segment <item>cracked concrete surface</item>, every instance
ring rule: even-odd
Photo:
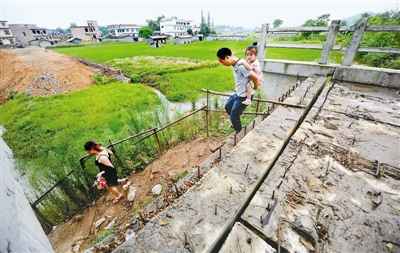
[[[336,83],[331,90],[327,87],[281,156],[273,171],[252,201],[242,218],[273,240],[278,241],[288,252],[400,252],[398,231],[400,231],[400,187],[399,183],[400,175],[400,128],[392,125],[397,123],[400,97],[394,90],[344,83]],[[278,203],[277,207],[272,211],[272,216],[268,224],[262,225],[259,217],[268,213],[267,207],[271,200],[273,190]],[[379,175],[375,176],[378,165],[381,171]],[[323,104],[326,94],[328,99]],[[283,183],[277,188],[281,179]]]
[[[396,90],[380,87],[342,83],[326,86],[304,121],[297,130],[272,168],[271,172],[253,198],[238,222],[234,225],[219,252],[278,252],[277,247],[283,252],[399,252],[400,210],[400,122],[400,97]],[[217,165],[204,176],[201,181],[167,209],[146,224],[136,237],[124,243],[114,252],[205,252],[221,233],[224,227],[242,204],[281,147],[289,132],[303,113],[303,109],[279,107],[269,117],[260,123]],[[307,78],[284,102],[308,105],[325,78]]]

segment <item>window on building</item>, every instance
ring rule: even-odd
[[[8,30],[4,30],[5,34],[6,35],[10,35],[10,31]]]
[[[85,28],[85,32],[89,32],[89,29],[87,28]]]
[[[26,33],[24,32],[22,32],[23,36],[26,36]]]

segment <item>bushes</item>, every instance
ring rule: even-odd
[[[95,83],[95,84],[100,85],[104,85],[114,83],[118,81],[113,78],[112,77],[101,74],[95,74],[93,77],[93,79]]]
[[[0,122],[7,130],[3,137],[14,152],[20,171],[26,174],[31,184],[39,194],[43,192],[56,182],[62,178],[72,169],[79,171],[79,159],[83,152],[82,144],[88,140],[93,139],[105,144],[109,138],[116,140],[127,136],[132,132],[138,132],[153,125],[153,111],[162,106],[156,94],[147,87],[142,85],[129,85],[117,83],[113,83],[104,86],[92,86],[87,89],[67,94],[48,97],[29,97],[20,95],[0,107]],[[72,196],[81,194],[79,189],[82,185],[80,174],[73,173],[66,183],[74,186],[75,192],[69,192],[63,191],[51,197],[55,199],[61,198],[65,200],[76,201]],[[59,201],[61,205],[53,204],[62,208],[63,201]],[[62,213],[59,209],[54,212]]]
[[[362,47],[383,47],[400,48],[400,33],[392,32],[366,32],[363,38]],[[380,67],[400,69],[399,63],[400,61],[400,55],[395,55],[379,53],[359,53],[356,58],[357,62],[365,64],[376,67]],[[373,16],[368,19],[368,25],[400,25],[400,12],[393,12],[387,12]]]

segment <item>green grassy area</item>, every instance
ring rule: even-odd
[[[224,67],[218,67],[215,54],[218,49],[222,47],[230,47],[239,57],[243,56],[243,52],[245,47],[250,44],[250,41],[206,41],[204,42],[199,42],[188,45],[178,45],[168,44],[160,48],[153,48],[144,43],[126,43],[122,42],[116,43],[103,43],[88,45],[80,47],[62,48],[55,49],[56,51],[70,55],[84,58],[93,61],[108,64],[121,70],[134,81],[149,84],[158,88],[166,95],[169,100],[177,102],[192,101],[196,101],[202,94],[198,91],[203,88],[210,88],[220,91],[233,90],[232,69]],[[268,58],[306,61],[317,61],[320,57],[320,50],[314,49],[301,49],[267,48],[267,54]],[[340,62],[341,54],[337,52],[331,54],[331,62]],[[184,73],[183,72],[188,70],[195,70]]]
[[[54,49],[55,51],[69,55],[82,58],[96,62],[103,63],[113,59],[137,56],[158,56],[181,57],[204,60],[216,60],[216,51],[222,47],[230,47],[238,57],[244,57],[244,50],[252,41],[205,41],[203,42],[198,42],[187,45],[180,45],[168,44],[160,48],[153,48],[144,43],[128,43],[124,42],[112,43],[111,42],[88,45],[80,47],[60,48]],[[319,59],[320,50],[308,49],[295,49],[269,48],[266,55],[268,59],[282,59],[304,61],[315,61]],[[331,60],[336,61],[338,53],[334,53]]]
[[[220,66],[215,68],[207,68],[185,72],[168,74],[159,80],[159,90],[171,101],[179,102],[182,101],[195,101],[205,94],[200,91],[202,89],[209,89],[219,91],[224,91],[233,90],[234,86],[232,71],[231,68]]]
[[[208,88],[220,91],[233,90],[232,69],[223,67],[217,67],[216,52],[220,47],[229,47],[241,58],[244,53],[244,49],[252,42],[248,41],[205,41],[195,43],[188,45],[178,45],[168,44],[160,48],[153,48],[144,43],[128,43],[124,42],[112,43],[108,42],[88,45],[79,47],[63,48],[59,48],[53,49],[59,52],[97,62],[107,64],[122,70],[124,74],[130,77],[133,81],[140,82],[152,85],[160,89],[169,100],[176,102],[195,101],[202,95],[199,90],[203,88]],[[316,49],[302,49],[268,48],[266,54],[269,59],[282,59],[304,61],[318,61],[320,57],[320,50]],[[334,51],[331,55],[331,62],[340,62],[341,54]],[[188,70],[194,71],[184,72]]]
[[[194,60],[189,58],[167,57],[148,57],[150,56],[140,57],[132,57],[112,60],[107,62],[107,64],[122,70],[124,74],[130,77],[134,81],[148,84],[157,88],[166,96],[168,100],[175,102],[182,102],[186,101],[195,102],[204,94],[199,91],[204,88],[220,91],[233,90],[233,77],[231,68],[221,66],[214,61],[206,60]]]
[[[188,58],[172,57],[137,56],[133,57],[122,58],[111,60],[106,62],[106,64],[119,69],[127,76],[129,76],[133,81],[138,82],[142,82],[149,83],[157,81],[157,76],[164,75],[164,74],[182,72],[204,68],[212,68],[219,65],[214,61],[206,60],[197,60]]]
[[[41,188],[41,178],[47,178],[46,186],[53,180],[59,179],[72,168],[76,167],[79,157],[84,153],[82,145],[88,140],[94,139],[105,144],[109,137],[114,140],[126,137],[132,132],[136,132],[154,125],[154,111],[159,105],[159,99],[150,89],[142,85],[129,85],[117,83],[105,85],[96,85],[82,91],[48,97],[28,97],[20,95],[0,107],[0,122],[7,130],[3,137],[11,147],[17,159],[21,162],[20,168],[30,176],[31,181],[35,187]]]

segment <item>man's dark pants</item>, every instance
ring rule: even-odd
[[[235,129],[236,133],[239,133],[242,128],[241,122],[240,119],[241,114],[243,113],[247,106],[246,105],[242,103],[246,98],[247,97],[241,97],[236,94],[232,94],[229,98],[226,104],[225,103],[225,108],[226,112],[230,115],[230,119],[233,127]]]

